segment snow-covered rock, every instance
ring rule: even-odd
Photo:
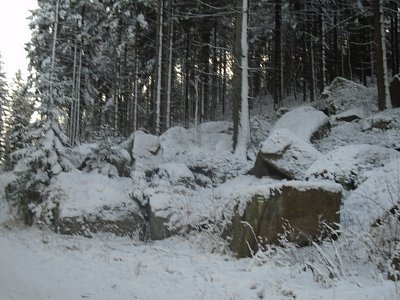
[[[376,129],[383,130],[396,129],[400,129],[400,109],[391,109],[389,110],[383,111],[375,114],[371,116],[364,120],[362,127],[363,131],[371,130]]]
[[[164,132],[160,137],[160,143],[162,150],[162,155],[163,161],[174,161],[191,152],[195,148],[195,144],[194,135],[188,130],[182,127],[173,127]]]
[[[193,188],[195,184],[195,179],[193,174],[190,170],[185,164],[179,163],[164,163],[160,165],[159,164],[157,172],[158,176],[165,178],[173,185],[182,185],[186,187],[190,187]]]
[[[140,169],[152,170],[160,163],[162,162],[162,154],[160,150],[161,149],[160,138],[154,135],[148,134],[142,131],[136,131],[134,134],[134,139],[132,151],[132,156],[134,159],[134,164],[135,168]]]
[[[313,106],[329,115],[335,115],[356,107],[363,107],[370,111],[376,110],[376,104],[374,100],[374,93],[366,87],[362,85],[341,77],[336,77],[329,86],[325,87],[324,91],[322,95],[322,100],[315,102]]]
[[[306,179],[324,179],[333,180],[341,184],[348,189],[355,189],[362,179],[361,175],[365,172],[369,170],[383,166],[386,163],[400,157],[400,153],[398,151],[373,145],[362,144],[358,145],[350,145],[337,148],[323,155],[310,166],[306,173]]]
[[[292,179],[303,179],[305,172],[315,160],[319,158],[320,152],[313,147],[313,146],[299,138],[297,136],[287,129],[275,129],[270,135],[267,140],[262,143],[261,147],[254,166],[250,173],[258,177],[269,175],[284,175],[281,177]]]
[[[365,109],[363,108],[352,108],[341,113],[337,114],[335,119],[338,121],[341,121],[350,122],[358,120],[363,119],[367,116],[367,113]]]
[[[290,181],[281,183],[257,187],[240,194],[233,200],[239,202],[231,224],[226,231],[230,244],[231,249],[240,257],[249,256],[267,243],[277,244],[281,234],[285,234],[285,227],[291,226],[291,231],[287,232],[287,239],[299,245],[307,245],[315,238],[325,234],[319,223],[323,221],[334,229],[340,220],[339,214],[342,192],[342,186],[332,183]]]
[[[341,214],[342,224],[346,227],[350,227],[359,230],[364,230],[369,231],[371,225],[375,223],[379,218],[384,218],[391,208],[399,204],[400,198],[400,159],[387,162],[383,167],[369,171],[364,174],[366,180],[362,183],[353,191],[349,195],[345,200],[343,204],[343,208]]]
[[[329,118],[323,112],[319,111],[314,108],[310,106],[301,106],[288,112],[281,117],[275,124],[271,131],[272,132],[279,129],[287,129],[296,135],[302,140],[307,142],[319,140],[325,136],[330,130],[330,125]]]
[[[132,180],[120,178],[118,180],[97,174],[91,174],[75,171],[74,172],[62,173],[55,177],[48,189],[44,203],[36,210],[39,219],[51,225],[55,231],[67,234],[81,234],[89,236],[93,233],[100,232],[111,232],[120,235],[127,235],[131,236],[141,232],[144,227],[144,220],[140,208],[130,197],[128,192]]]

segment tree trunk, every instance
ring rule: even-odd
[[[283,94],[283,87],[282,68],[283,70],[282,61],[282,37],[281,39],[282,33],[282,0],[276,0],[275,7],[275,45],[274,43],[275,51],[275,74],[274,78],[275,82],[274,87],[274,109],[277,110],[281,105]]]
[[[170,128],[171,112],[171,100],[172,78],[172,64],[173,64],[172,60],[173,48],[173,9],[172,4],[173,6],[173,0],[169,0],[168,5],[170,15],[169,18],[169,23],[168,44],[168,68],[167,72],[168,76],[167,83],[167,87],[166,120],[166,129]]]
[[[163,0],[158,0],[157,7],[157,31],[156,38],[157,36],[156,47],[156,57],[155,80],[155,102],[156,100],[155,107],[155,133],[160,135],[161,127],[161,87],[162,65],[162,58],[163,36]]]
[[[378,109],[381,111],[387,108],[391,107],[389,96],[388,76],[387,67],[386,53],[385,36],[384,19],[383,10],[383,0],[373,0],[375,39],[376,65],[377,84],[378,92]]]
[[[248,92],[249,88],[248,79],[248,43],[247,39],[248,21],[248,0],[237,0],[236,7],[237,12],[235,20],[235,36],[234,59],[234,72],[233,77],[234,91],[233,96],[234,98],[233,113],[234,131],[233,138],[234,153],[243,159],[246,159],[248,143],[250,139],[249,112],[248,107]]]

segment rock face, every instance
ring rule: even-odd
[[[398,73],[396,76],[394,76],[392,81],[390,85],[390,91],[391,103],[393,108],[400,107],[400,77]]]
[[[254,166],[250,173],[258,177],[267,176],[279,177],[291,179],[303,179],[306,171],[315,160],[319,158],[321,154],[313,146],[297,137],[297,136],[287,129],[276,129],[271,134],[266,141],[262,143]]]
[[[341,186],[333,183],[312,183],[293,181],[277,185],[265,186],[263,194],[258,190],[250,195],[250,200],[242,211],[238,208],[233,218],[231,226],[227,231],[227,235],[230,239],[230,247],[236,253],[238,257],[244,257],[249,256],[254,252],[267,243],[278,244],[280,235],[285,232],[284,227],[290,225],[292,231],[288,234],[287,239],[301,246],[309,244],[312,239],[327,234],[320,226],[320,221],[323,221],[335,229],[340,220]]]
[[[41,214],[39,219],[44,223],[48,224],[56,231],[65,234],[76,234],[90,236],[94,233],[101,232],[108,232],[123,236],[132,236],[138,234],[143,234],[146,225],[141,208],[130,196],[127,192],[131,184],[131,180],[127,178],[114,179],[100,174],[89,174],[77,171],[62,173],[55,178],[49,188],[40,210]]]
[[[330,132],[331,127],[328,116],[321,112],[310,106],[301,106],[290,111],[283,115],[275,124],[271,131],[272,132],[278,129],[287,129],[293,133],[298,137],[304,141],[309,142],[313,142],[321,139]]]
[[[122,215],[120,214],[118,218],[113,220],[104,219],[100,216],[92,215],[85,215],[77,217],[69,217],[57,218],[51,226],[55,232],[58,232],[62,234],[77,235],[82,235],[87,237],[91,237],[93,233],[104,232],[112,233],[119,236],[128,236],[132,237],[136,235],[142,236],[145,230],[145,221],[139,211],[129,211]]]

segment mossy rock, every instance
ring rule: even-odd
[[[270,190],[267,197],[260,194],[254,194],[241,215],[237,209],[231,223],[226,232],[226,236],[229,236],[230,242],[230,248],[236,253],[238,257],[246,257],[251,255],[267,243],[270,244],[279,244],[281,235],[285,233],[285,230],[289,225],[292,230],[287,236],[288,241],[293,242],[300,246],[308,245],[313,239],[320,238],[329,234],[325,229],[321,227],[321,220],[334,229],[340,221],[340,217],[339,213],[342,193],[340,186],[336,185],[335,189],[314,185],[311,182],[308,187],[305,183],[299,188],[295,184],[287,183],[281,187],[265,188]]]

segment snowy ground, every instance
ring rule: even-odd
[[[316,281],[311,271],[304,271],[301,264],[290,265],[286,262],[272,259],[263,263],[256,259],[235,259],[228,255],[212,254],[201,236],[194,236],[186,238],[172,238],[150,244],[143,244],[127,238],[118,238],[114,236],[100,235],[92,238],[62,236],[35,228],[7,230],[3,228],[0,232],[0,300],[14,300],[28,299],[32,300],[55,299],[61,300],[80,299],[259,299],[377,299],[386,300],[397,299],[395,283],[377,278],[365,267],[357,276],[344,278],[330,287]]]
[[[400,148],[400,108],[379,114],[366,109],[359,120],[352,122],[337,121],[335,116],[331,117],[332,129],[330,135],[314,146],[322,153],[305,174],[312,180],[349,180],[355,189],[344,192],[342,218],[346,226],[338,240],[300,249],[288,244],[286,248],[270,248],[258,253],[252,258],[236,259],[218,233],[218,228],[153,242],[145,243],[136,238],[118,237],[111,234],[95,234],[92,238],[60,235],[38,226],[26,228],[14,220],[5,200],[3,188],[13,177],[8,174],[0,174],[0,300],[7,300],[134,299],[311,299],[363,299],[400,300],[400,288],[397,283],[387,279],[387,257],[380,254],[379,235],[388,239],[398,236],[398,231],[370,233],[369,225],[385,214],[400,198],[400,162],[398,152]],[[118,170],[100,169],[105,165],[92,160],[90,176],[85,170],[62,174],[53,182],[50,196],[61,201],[61,215],[72,216],[84,212],[95,216],[104,206],[129,207],[131,203],[130,193],[145,194],[152,198],[153,209],[165,210],[176,215],[171,223],[184,226],[201,224],[202,220],[211,221],[207,225],[222,222],[222,216],[232,204],[234,197],[251,189],[275,183],[277,179],[267,178],[258,179],[245,174],[254,163],[238,161],[231,154],[231,124],[227,122],[210,122],[195,130],[175,127],[159,138],[138,132],[134,138],[144,141],[136,144],[136,168],[129,179],[116,176]],[[259,115],[253,122],[252,139],[254,143],[250,157],[255,158],[258,143],[266,140],[276,117]],[[351,106],[361,107],[370,92],[359,86],[352,86],[350,91],[330,95],[341,99],[355,90],[362,90],[348,101],[341,100],[342,117],[355,113]],[[198,186],[188,168],[200,165],[207,171],[214,172],[216,180],[212,182],[208,177],[196,173],[196,182],[203,179],[204,186]],[[85,151],[77,150],[76,160],[81,162],[96,144],[83,146]],[[158,167],[159,171],[150,180],[142,177],[145,170]],[[354,217],[363,220],[363,229],[354,229]],[[372,127],[379,122],[387,125],[386,130]],[[301,128],[282,126],[305,133]],[[116,149],[126,155],[126,150]],[[185,183],[178,181],[184,177]],[[387,188],[389,183],[393,190]]]

